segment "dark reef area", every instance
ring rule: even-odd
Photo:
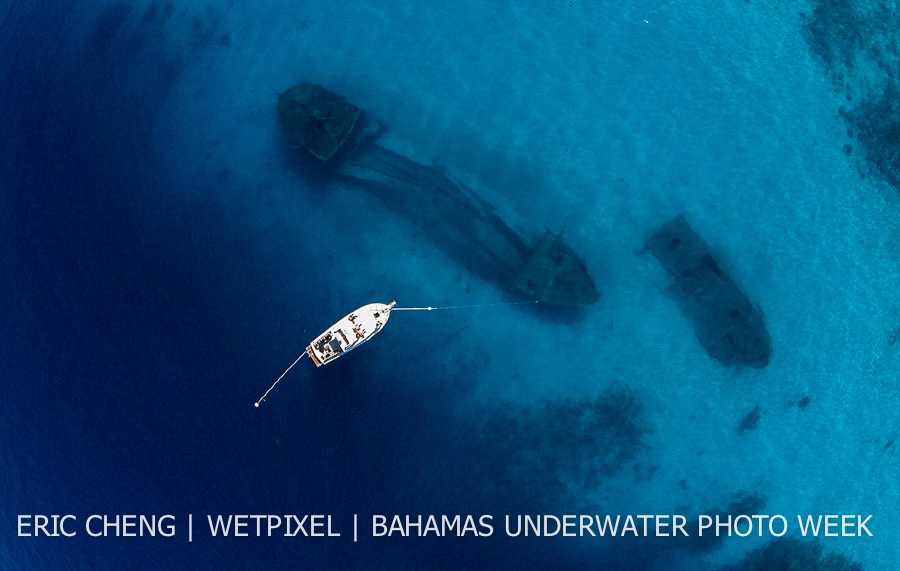
[[[483,477],[499,489],[526,489],[534,496],[524,505],[534,507],[539,503],[553,502],[571,492],[598,489],[603,480],[617,474],[647,449],[645,437],[652,432],[642,402],[633,390],[624,386],[612,385],[593,398],[549,400],[526,406],[511,403],[495,408],[485,420],[473,429],[473,450],[477,450],[479,458],[493,458],[484,468],[489,472]]]
[[[811,14],[801,14],[803,25],[802,33],[812,55],[821,62],[837,93],[844,95],[845,102],[838,111],[848,125],[848,137],[855,138],[862,152],[856,166],[863,177],[874,171],[900,191],[900,85],[900,16],[890,0],[880,0],[862,5],[851,0],[817,0]],[[853,145],[844,145],[844,153],[853,156]]]
[[[835,553],[824,554],[824,547],[820,542],[812,540],[803,540],[785,537],[774,540],[761,547],[750,552],[738,563],[721,568],[721,571],[863,571],[862,565],[852,561],[843,555]]]
[[[604,554],[605,565],[603,569],[616,569],[622,571],[637,571],[682,568],[672,563],[681,561],[690,562],[692,568],[702,568],[695,566],[702,558],[719,550],[728,539],[727,535],[707,534],[701,536],[694,533],[687,537],[681,536],[661,537],[619,537],[612,540]],[[713,518],[726,516],[730,514],[763,514],[766,506],[766,498],[759,494],[739,491],[734,493],[721,505],[713,507],[708,506],[698,511],[686,507],[680,512],[686,514],[693,513],[687,516],[688,521],[697,521],[700,514],[708,515]]]

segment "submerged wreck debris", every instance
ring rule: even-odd
[[[493,206],[436,168],[423,165],[376,143],[384,129],[382,124],[342,97],[319,85],[298,83],[278,97],[278,122],[288,142],[295,148],[307,152],[339,178],[365,189],[386,203],[392,211],[402,215],[422,228],[433,242],[449,255],[474,272],[520,295],[552,305],[569,306],[595,303],[600,295],[582,259],[563,240],[562,236],[549,231],[540,236],[524,236],[514,230],[495,213]]]
[[[645,246],[659,261],[671,278],[671,284],[668,290],[686,317],[692,321],[696,337],[709,355],[727,366],[740,364],[763,369],[770,361],[771,343],[762,312],[753,305],[741,289],[714,259],[706,243],[690,226],[684,217],[680,215],[665,224],[646,241]]]
[[[291,88],[279,96],[278,105],[278,120],[290,143],[295,146],[303,149],[322,161],[328,161],[347,142],[357,125],[361,123],[362,110],[341,97],[337,96],[320,86],[311,84],[300,84]]]

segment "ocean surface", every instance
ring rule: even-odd
[[[900,567],[900,163],[897,36],[900,14],[885,0],[588,2],[247,1],[111,2],[12,0],[0,9],[0,569],[226,568],[445,569],[895,569]],[[510,296],[448,257],[418,228],[366,193],[299,164],[280,136],[275,115],[276,95],[298,82],[322,83],[386,123],[385,145],[473,187],[511,224],[560,232],[586,262],[603,298],[564,320],[507,304]],[[683,213],[764,317],[773,344],[766,368],[725,367],[706,353],[667,289],[669,280],[654,256],[639,253],[657,226]],[[501,533],[504,514],[785,514],[871,514],[872,537],[811,539],[797,535],[706,538],[507,538]],[[328,367],[299,364],[258,409],[252,404],[316,334],[357,306],[396,299],[401,306],[485,305],[458,311],[398,313],[373,342]],[[348,537],[353,514],[494,514],[492,537]],[[213,538],[196,530],[207,514],[317,514],[331,514],[342,538]],[[90,514],[174,514],[179,531],[172,537],[89,538],[82,525]],[[19,514],[75,514],[77,537],[18,537]],[[183,531],[188,513],[196,518],[192,543]]]

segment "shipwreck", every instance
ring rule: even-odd
[[[727,366],[738,365],[763,369],[768,365],[771,353],[771,342],[762,311],[754,304],[715,259],[706,243],[691,227],[683,216],[679,215],[661,226],[645,243],[645,249],[655,256],[670,277],[668,292],[678,305],[682,312],[692,323],[697,339],[710,356]]]
[[[293,86],[278,96],[277,115],[281,130],[291,147],[306,153],[340,179],[364,189],[385,202],[389,209],[418,225],[436,246],[473,272],[518,296],[557,306],[571,306],[596,303],[599,294],[584,262],[564,240],[562,235],[548,230],[527,235],[515,230],[497,215],[493,206],[460,183],[452,180],[440,169],[424,165],[378,144],[385,126],[362,109],[320,85],[303,83]]]

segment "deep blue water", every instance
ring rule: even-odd
[[[0,288],[2,531],[0,566],[12,569],[211,567],[240,568],[711,568],[735,563],[765,540],[684,541],[464,538],[329,540],[261,539],[159,538],[16,538],[16,514],[172,513],[183,523],[187,514],[332,513],[346,535],[352,513],[494,514],[497,528],[505,513],[727,513],[874,513],[876,538],[825,542],[825,547],[871,569],[893,569],[899,558],[897,423],[900,319],[897,189],[891,187],[890,126],[877,130],[859,87],[898,63],[888,54],[854,77],[836,55],[866,57],[841,28],[856,23],[862,37],[881,37],[875,7],[859,4],[857,21],[840,15],[846,3],[823,0],[800,11],[765,3],[603,5],[575,2],[511,8],[494,2],[472,3],[467,11],[394,1],[367,5],[285,4],[15,2],[0,8]],[[373,344],[329,367],[296,369],[259,410],[251,404],[316,333],[355,306],[398,298],[406,305],[488,304],[508,301],[501,291],[461,268],[401,221],[347,226],[376,207],[373,200],[292,159],[278,135],[274,115],[275,94],[298,81],[320,81],[372,110],[392,127],[387,143],[425,163],[441,164],[535,227],[563,228],[588,265],[604,298],[571,320],[505,307],[458,313],[398,315]],[[773,362],[762,371],[722,367],[704,353],[676,304],[665,295],[665,277],[652,257],[635,255],[648,232],[680,211],[686,212],[766,316],[773,343]],[[757,404],[762,411],[758,428],[735,430]],[[578,350],[560,363],[548,349],[558,343]],[[810,562],[806,541],[786,557]],[[770,551],[762,568],[781,568]]]

